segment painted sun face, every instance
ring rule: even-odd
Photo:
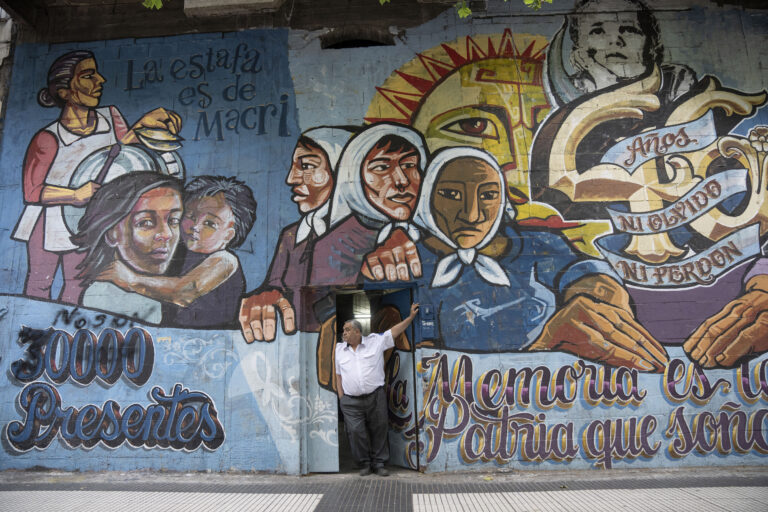
[[[577,21],[579,28],[578,46],[585,54],[587,59],[606,69],[619,78],[633,78],[641,75],[647,69],[644,60],[644,50],[647,38],[640,27],[637,14],[633,12],[624,12],[619,14],[613,13],[591,13],[578,16]]]
[[[98,72],[96,61],[91,58],[80,61],[76,66],[72,80],[71,80],[69,89],[63,89],[59,91],[59,95],[67,102],[76,105],[90,108],[94,108],[98,106],[102,92],[102,86],[107,80]]]
[[[205,254],[210,254],[225,249],[235,235],[235,218],[231,208],[227,202],[223,193],[219,193],[214,195],[191,200],[185,203],[184,217],[181,223],[183,240],[190,251]]]
[[[331,167],[325,152],[320,147],[297,144],[292,159],[292,164],[285,182],[292,187],[292,200],[297,204],[300,211],[304,213],[317,209],[327,202],[333,189],[334,181]]]
[[[413,146],[393,151],[389,150],[389,145],[382,147],[377,145],[366,155],[361,167],[361,173],[364,192],[369,202],[379,211],[394,220],[401,221],[409,219],[417,203],[421,177],[419,169],[419,153]]]
[[[182,213],[182,204],[179,192],[170,188],[160,187],[144,193],[135,204],[130,214],[109,231],[107,237],[108,243],[116,249],[121,259],[136,271],[147,274],[158,275],[164,274],[169,265],[179,240],[179,226]]]
[[[431,210],[437,227],[461,248],[466,249],[477,246],[490,232],[499,214],[502,201],[503,185],[497,172],[486,162],[475,158],[467,157],[451,161],[441,170],[432,195]]]
[[[500,164],[506,178],[508,187],[507,194],[513,204],[527,203],[530,197],[528,151],[532,144],[534,128],[545,117],[549,107],[540,78],[541,66],[520,60],[505,58],[495,58],[462,66],[433,90],[426,99],[414,118],[413,126],[424,134],[429,150],[433,152],[443,147],[460,146],[470,146],[483,149],[492,154]]]

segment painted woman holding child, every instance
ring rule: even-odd
[[[250,189],[235,178],[205,176],[194,179],[182,190],[181,181],[152,172],[133,172],[118,178],[99,189],[88,206],[80,224],[80,231],[72,240],[87,252],[80,274],[88,285],[81,300],[82,305],[130,316],[149,323],[183,327],[224,328],[234,326],[240,297],[245,289],[245,280],[238,258],[231,251],[244,241],[255,220],[256,204]],[[184,243],[182,267],[179,276],[166,276],[180,240]]]
[[[145,114],[131,128],[115,106],[99,107],[105,79],[99,71],[94,54],[89,51],[79,50],[64,54],[53,62],[48,72],[46,86],[38,92],[38,103],[44,107],[61,109],[58,119],[40,130],[29,144],[23,165],[23,182],[25,209],[13,233],[13,238],[27,243],[28,266],[24,289],[25,295],[45,299],[59,299],[64,302],[76,304],[83,290],[83,285],[76,270],[84,258],[70,239],[70,230],[65,221],[62,208],[66,206],[84,207],[102,184],[97,180],[72,188],[70,181],[80,162],[100,149],[118,144],[132,144],[138,142],[137,133],[140,128],[154,128],[177,134],[181,128],[181,118],[174,112],[159,108]],[[52,296],[52,286],[60,267],[64,282],[59,297]]]

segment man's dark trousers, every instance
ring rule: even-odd
[[[359,397],[355,397],[344,394],[340,399],[340,404],[344,417],[345,428],[347,432],[353,457],[360,468],[368,466],[375,468],[383,467],[389,460],[388,429],[388,410],[385,389],[382,385],[372,393]]]

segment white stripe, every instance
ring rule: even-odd
[[[21,512],[38,512],[42,509],[54,509],[58,511],[103,510],[134,512],[138,510],[145,512],[189,512],[214,510],[221,512],[251,511],[256,510],[274,512],[312,512],[320,502],[323,494],[295,494],[203,493],[169,492],[97,491],[0,491],[0,509]]]
[[[629,504],[633,510],[641,509],[645,512],[672,510],[719,511],[727,510],[743,512],[749,510],[759,511],[768,510],[768,487],[710,487],[705,488],[624,489],[543,491],[488,493],[433,493],[413,494],[412,500],[414,512],[456,512],[490,510],[498,511],[509,510],[517,512],[530,511],[558,511],[567,512],[579,510],[589,511],[600,510],[625,510]]]

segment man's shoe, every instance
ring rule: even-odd
[[[367,476],[371,474],[372,472],[371,468],[368,466],[364,467],[359,470],[359,475],[362,476]]]
[[[389,471],[384,467],[383,466],[381,467],[376,467],[375,472],[378,476],[382,477],[386,477],[390,475]]]

